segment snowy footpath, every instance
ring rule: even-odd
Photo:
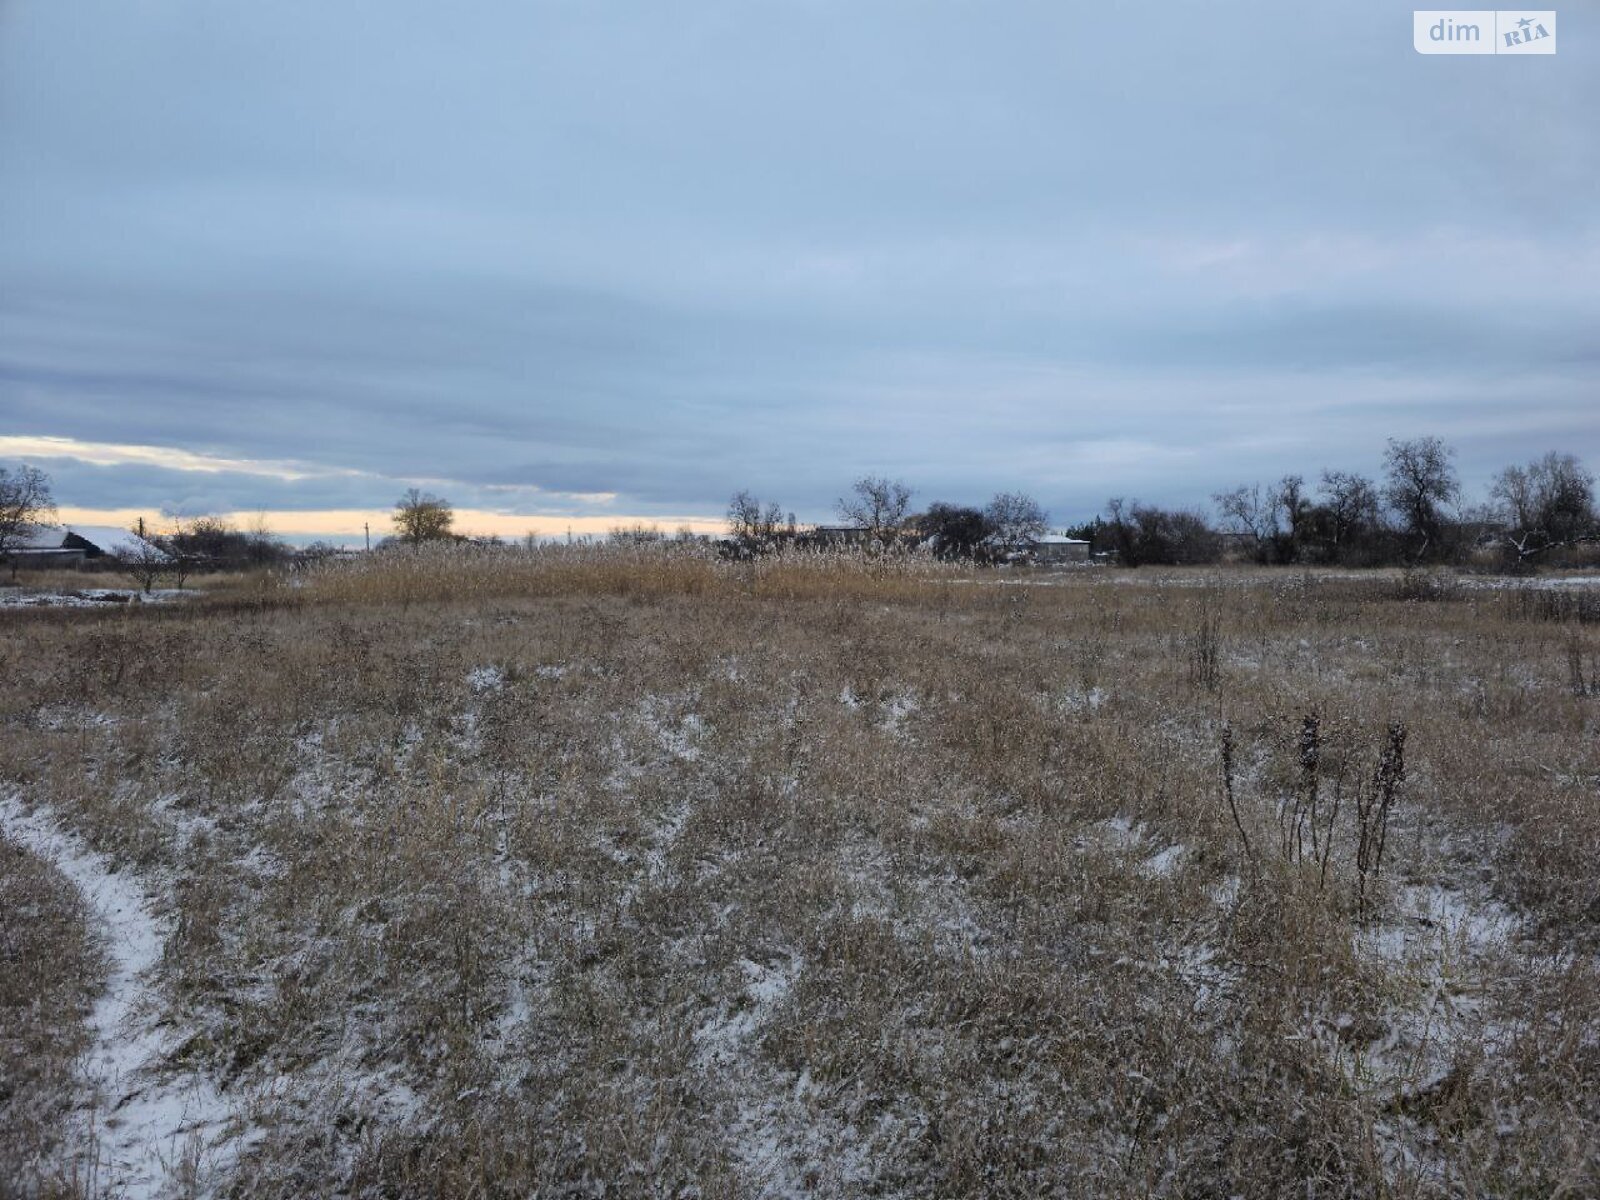
[[[229,1123],[230,1108],[205,1078],[192,1072],[163,1070],[183,1035],[160,1022],[164,1006],[154,981],[170,923],[154,913],[148,897],[129,874],[113,872],[107,860],[50,820],[43,808],[30,813],[13,797],[0,795],[0,829],[36,856],[53,864],[81,891],[103,936],[110,966],[106,987],[89,1019],[93,1044],[83,1068],[85,1093],[78,1111],[81,1127],[62,1141],[72,1159],[61,1167],[88,1184],[87,1194],[125,1196],[132,1200],[158,1200],[177,1192],[205,1192],[207,1177],[220,1163],[219,1149]]]

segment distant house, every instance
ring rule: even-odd
[[[1088,541],[1059,534],[1047,533],[1015,547],[1008,546],[997,533],[991,535],[981,544],[995,561],[1026,565],[1046,566],[1088,561],[1091,547]]]
[[[164,560],[167,555],[152,543],[127,530],[114,527],[78,525],[41,525],[33,528],[11,557],[18,566],[41,567],[59,566],[74,567],[84,562],[102,559],[125,559]]]
[[[1089,541],[1058,534],[1047,534],[1034,541],[1031,558],[1033,562],[1042,565],[1049,565],[1089,561],[1091,545]]]
[[[29,527],[7,557],[12,567],[50,568],[76,568],[86,557],[84,550],[64,548],[64,529],[58,526],[41,526]]]
[[[67,525],[62,527],[65,532],[63,549],[81,549],[88,560],[100,558],[135,559],[166,559],[166,554],[152,543],[129,530],[106,526]]]

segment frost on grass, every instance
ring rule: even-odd
[[[1365,1050],[1352,1068],[1365,1082],[1406,1094],[1424,1094],[1444,1082],[1464,1046],[1482,1044],[1485,989],[1504,969],[1499,957],[1511,952],[1524,922],[1503,905],[1491,898],[1433,884],[1400,886],[1387,919],[1357,933],[1357,954],[1380,969],[1391,1001],[1386,1035]]]
[[[760,1042],[778,1007],[785,1001],[804,965],[797,957],[763,965],[746,959],[739,962],[743,986],[694,1032],[694,1063],[706,1089],[716,1097],[727,1147],[741,1181],[752,1195],[774,1198],[802,1197],[811,1194],[820,1161],[808,1139],[817,1124],[807,1105],[808,1077],[786,1074],[764,1058]]]
[[[1151,879],[1171,876],[1180,868],[1191,851],[1189,847],[1181,843],[1161,845],[1159,838],[1144,824],[1121,814],[1107,819],[1090,828],[1080,840],[1083,845],[1099,844],[1127,858],[1141,875]]]
[[[440,604],[337,601],[310,579],[296,607],[222,616],[194,607],[95,622],[11,614],[31,642],[0,674],[0,780],[138,867],[145,928],[166,946],[127,1028],[172,1032],[131,1070],[138,1085],[181,1106],[180,1079],[214,1079],[238,1103],[219,1151],[239,1156],[218,1191],[243,1195],[699,1194],[703,1196],[1276,1195],[1450,1195],[1443,1167],[1495,1194],[1590,1194],[1595,988],[1528,962],[1578,963],[1595,908],[1593,699],[1567,686],[1566,642],[1593,634],[1508,623],[1491,594],[1464,605],[1391,605],[1368,580],[1263,591],[1244,581],[928,590],[894,580],[887,596],[767,600],[750,587],[657,596],[629,574],[614,595],[508,594],[480,603],[441,581]],[[1279,799],[1298,785],[1273,746],[1313,700],[1332,725],[1404,719],[1414,735],[1405,825],[1365,913],[1353,903],[1352,795],[1371,763],[1350,757],[1333,863],[1278,862]],[[1259,668],[1202,691],[1168,652],[1205,602]],[[1476,828],[1457,860],[1420,867],[1427,813]],[[1236,782],[1249,851],[1218,793],[1217,734],[1224,721],[1238,732]],[[1488,880],[1525,920],[1488,904]]]
[[[169,603],[191,597],[194,593],[178,589],[153,589],[148,592],[136,589],[100,588],[34,592],[10,588],[0,588],[0,607],[29,608],[100,608],[115,605],[158,603]]]
[[[1480,890],[1432,883],[1399,885],[1381,919],[1356,931],[1355,953],[1381,983],[1376,1022],[1361,1030],[1354,1016],[1339,1013],[1317,1023],[1313,1035],[1356,1090],[1379,1099],[1386,1115],[1374,1127],[1391,1177],[1411,1177],[1444,1186],[1450,1170],[1439,1152],[1441,1133],[1418,1115],[1444,1103],[1480,1064],[1484,1050],[1507,1042],[1507,1030],[1499,1026],[1491,992],[1512,967],[1508,961],[1525,929],[1525,920]]]
[[[28,813],[14,797],[0,797],[0,821],[8,835],[39,857],[55,865],[81,892],[92,912],[108,956],[109,974],[89,1021],[93,1041],[83,1063],[84,1093],[74,1118],[66,1173],[86,1176],[108,1192],[133,1198],[163,1196],[177,1187],[203,1185],[232,1154],[229,1138],[237,1131],[230,1105],[205,1076],[175,1063],[186,1031],[167,1025],[155,978],[170,929],[136,881],[112,870],[106,860],[54,824],[41,809]]]
[[[477,695],[492,694],[499,691],[504,687],[506,680],[505,671],[500,667],[492,664],[475,668],[468,673],[467,680],[470,690]]]
[[[821,1104],[823,1091],[806,1070],[783,1070],[766,1051],[763,1041],[806,966],[801,957],[789,957],[764,965],[745,958],[737,964],[743,985],[694,1031],[694,1068],[715,1105],[722,1128],[722,1140],[743,1194],[770,1200],[795,1200],[820,1194],[851,1194],[866,1189],[875,1173],[868,1137]]]

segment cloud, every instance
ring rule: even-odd
[[[387,521],[387,505],[408,485],[443,492],[466,506],[461,511],[481,514],[480,528],[504,532],[513,523],[539,519],[541,530],[552,521],[592,516],[596,521],[613,522],[614,494],[552,491],[526,484],[501,484],[423,476],[399,479],[368,471],[299,463],[235,459],[166,447],[86,442],[68,438],[0,435],[0,459],[24,460],[48,468],[55,493],[62,497],[116,497],[115,512],[176,517],[258,510],[299,511],[293,527],[326,533],[335,526],[345,534],[361,527],[347,523],[349,511],[380,512]]]
[[[313,467],[287,462],[274,462],[225,457],[177,448],[92,442],[67,437],[0,435],[0,456],[36,460],[68,459],[96,466],[150,466],[170,471],[257,476],[285,481],[296,481],[321,477],[355,476],[360,472]]]
[[[995,7],[905,0],[590,6],[493,0],[462,14],[407,0],[232,5],[12,4],[0,29],[0,455],[51,461],[62,499],[110,510],[138,504],[382,512],[402,485],[424,480],[465,508],[516,515],[715,517],[734,488],[751,487],[814,520],[863,471],[902,473],[928,498],[979,499],[1000,488],[1029,489],[1063,514],[1087,515],[1112,491],[1184,503],[1251,475],[1377,463],[1384,436],[1436,431],[1460,442],[1469,474],[1554,445],[1600,456],[1593,403],[1600,376],[1600,146],[1589,134],[1600,91],[1594,48],[1577,35],[1540,62],[1423,58],[1378,0],[1319,10],[1248,0],[1208,6],[1091,11],[1035,0]]]

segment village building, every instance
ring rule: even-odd
[[[1031,557],[1033,562],[1039,565],[1052,565],[1087,562],[1090,556],[1091,545],[1089,541],[1058,534],[1046,534],[1037,539],[1033,545]]]
[[[33,527],[10,555],[12,565],[35,568],[74,568],[95,560],[165,559],[166,555],[154,544],[131,531],[111,526],[71,525],[42,525]]]

